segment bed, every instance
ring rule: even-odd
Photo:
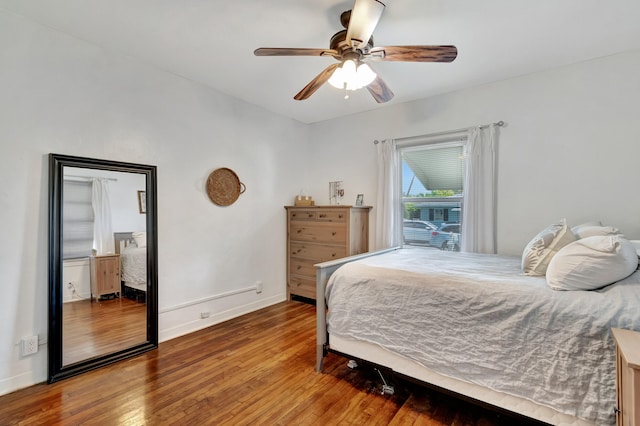
[[[146,301],[147,277],[147,261],[146,238],[146,233],[142,232],[119,232],[114,234],[116,253],[120,254],[121,268],[121,278],[123,289],[123,294],[127,297],[140,301]]]
[[[527,276],[521,270],[521,258],[412,248],[396,248],[317,264],[317,371],[322,371],[324,354],[330,351],[355,359],[367,361],[404,376],[467,398],[550,424],[597,425],[615,423],[614,409],[616,402],[615,346],[610,331],[612,327],[640,330],[640,272],[635,272],[616,283],[594,291],[555,291],[550,288],[544,276]]]

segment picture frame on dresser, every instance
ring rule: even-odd
[[[356,198],[355,206],[359,207],[364,205],[364,194],[358,194]]]

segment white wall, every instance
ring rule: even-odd
[[[640,198],[638,194],[640,151],[640,138],[637,125],[640,114],[640,51],[633,51],[583,63],[426,99],[312,125],[310,158],[315,158],[316,167],[311,168],[309,194],[327,203],[328,181],[343,180],[346,200],[355,200],[356,193],[365,193],[365,204],[374,203],[376,194],[376,161],[373,139],[398,138],[450,130],[502,120],[508,125],[500,130],[498,173],[498,249],[500,253],[519,255],[530,238],[547,225],[565,216],[571,225],[594,219],[618,227],[630,238],[640,238]]]
[[[2,273],[2,296],[0,300],[0,394],[46,380],[46,345],[48,297],[47,254],[48,224],[47,220],[48,152],[154,165],[158,166],[158,222],[160,338],[164,340],[285,299],[285,204],[289,204],[306,172],[298,160],[305,156],[308,127],[216,92],[186,80],[59,33],[0,10],[0,236],[0,269]],[[234,205],[222,208],[210,203],[203,186],[208,174],[217,167],[229,167],[235,170],[248,189]],[[38,334],[43,344],[36,355],[21,357],[18,344],[21,337]],[[251,287],[258,280],[263,282],[264,292],[249,291],[226,297],[215,297]],[[200,311],[211,311],[209,319],[200,320]]]

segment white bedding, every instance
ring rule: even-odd
[[[129,245],[121,251],[120,255],[121,263],[121,278],[127,286],[139,289],[139,290],[146,291],[147,278],[147,261],[146,248],[139,248],[134,245]]]
[[[614,424],[613,409],[615,405],[615,349],[610,331],[611,327],[640,330],[640,276],[638,272],[623,280],[602,290],[562,292],[551,290],[543,277],[525,276],[520,270],[521,258],[428,250],[404,249],[346,264],[333,273],[327,286],[328,318],[328,333],[344,338],[365,341],[409,358],[441,374],[536,402],[564,413],[601,424]]]

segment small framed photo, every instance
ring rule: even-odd
[[[138,197],[139,213],[142,214],[146,214],[147,210],[146,201],[146,191],[143,191],[139,190],[138,192],[137,190]]]
[[[364,200],[364,195],[362,194],[358,194],[356,200],[355,205],[358,206],[363,206]]]

